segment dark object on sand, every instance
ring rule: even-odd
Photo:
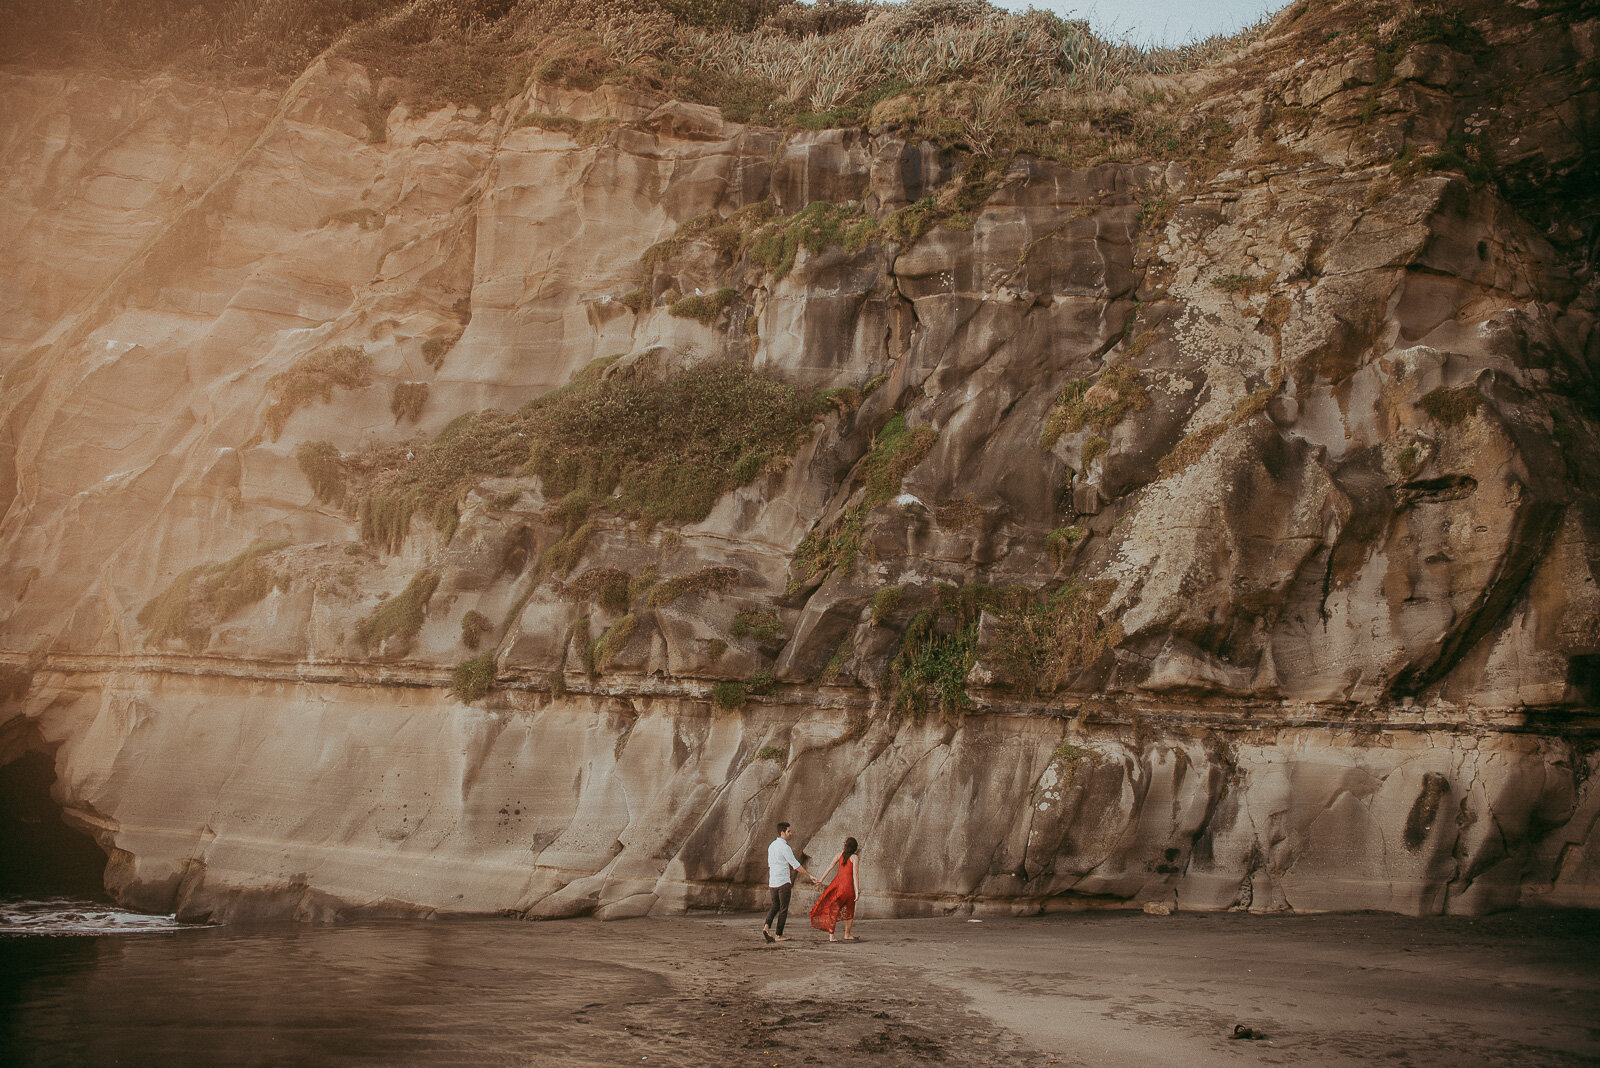
[[[1255,1030],[1242,1024],[1236,1024],[1233,1031],[1229,1038],[1233,1040],[1261,1040],[1267,1038],[1265,1033]]]

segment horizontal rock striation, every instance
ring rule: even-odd
[[[1,70],[5,259],[0,262],[0,645],[6,662],[0,762],[31,748],[54,752],[62,809],[103,844],[118,899],[199,918],[371,911],[622,915],[757,903],[770,823],[790,818],[815,858],[848,833],[862,839],[871,908],[895,914],[1170,903],[1180,907],[1474,912],[1526,903],[1597,905],[1596,697],[1600,680],[1600,433],[1594,191],[1598,22],[1518,9],[1367,32],[1357,5],[1297,4],[1252,48],[1194,79],[1170,146],[1084,161],[913,140],[896,124],[793,132],[727,121],[718,110],[609,85],[585,92],[537,81],[496,108],[371,108],[386,88],[365,68],[329,52],[282,92],[14,68]]]
[[[1353,723],[1256,706],[1205,710],[1151,701],[1076,714],[998,713],[952,722],[884,717],[843,689],[786,693],[730,716],[688,696],[569,696],[511,691],[492,710],[451,702],[429,679],[289,678],[246,667],[181,676],[82,663],[46,673],[34,683],[58,696],[33,745],[56,745],[69,818],[111,846],[107,885],[125,903],[195,919],[514,912],[532,917],[628,916],[690,908],[758,908],[772,816],[792,816],[814,869],[850,834],[865,842],[863,888],[871,914],[1013,913],[1151,902],[1192,909],[1383,909],[1410,913],[1477,912],[1524,903],[1590,906],[1599,874],[1591,850],[1600,801],[1588,784],[1600,755],[1497,715],[1447,723],[1419,714]]]

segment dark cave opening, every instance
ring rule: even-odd
[[[55,780],[53,759],[45,753],[30,751],[0,769],[0,896],[27,897],[73,896],[106,898],[104,879],[107,857],[90,836],[67,825],[50,792]]]

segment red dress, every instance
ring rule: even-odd
[[[841,864],[839,872],[813,906],[810,912],[811,927],[833,934],[837,923],[842,920],[853,919],[855,899],[855,858],[850,858]]]

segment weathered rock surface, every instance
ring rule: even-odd
[[[1384,73],[1362,55],[1305,54],[1310,27],[1289,25],[1209,82],[1197,111],[1229,131],[1223,156],[1074,168],[1021,155],[1006,161],[981,209],[919,237],[803,250],[783,277],[690,232],[641,279],[639,256],[691,220],[769,201],[780,216],[826,200],[879,219],[963,180],[965,154],[901,141],[892,128],[796,134],[730,124],[713,110],[611,90],[582,94],[536,85],[496,113],[392,111],[384,143],[370,144],[358,102],[372,87],[359,67],[322,59],[282,95],[18,70],[0,71],[3,221],[11,255],[0,261],[0,641],[16,676],[0,719],[0,762],[31,746],[55,751],[61,805],[111,852],[108,882],[125,902],[217,916],[379,909],[617,915],[756,901],[770,822],[789,817],[818,856],[848,832],[866,843],[871,907],[893,912],[1167,902],[1182,908],[1480,910],[1532,901],[1600,905],[1595,696],[1600,690],[1600,449],[1594,196],[1597,22],[1530,13],[1483,22],[1483,54],[1430,42]],[[419,515],[396,552],[361,543],[358,518],[314,492],[295,449],[319,441],[344,454],[435,435],[466,411],[521,406],[613,353],[615,373],[729,357],[803,388],[847,388],[787,465],[771,465],[696,523],[648,525],[601,509],[565,577],[534,563],[567,533],[536,477],[484,479],[447,538]],[[139,613],[191,566],[231,558],[264,538],[273,588],[188,641],[153,641]],[[1017,667],[1018,608],[955,591],[1012,588],[1081,599],[1071,648],[1040,678]],[[905,635],[918,621],[974,644],[963,696],[921,716],[906,701]],[[338,345],[370,355],[368,383],[312,399],[273,425],[273,378]],[[594,604],[570,585],[598,567],[668,578],[724,566],[738,577],[665,603]],[[895,414],[936,435],[889,500],[869,500],[856,467]],[[360,624],[423,570],[437,578],[416,635],[364,648]],[[469,611],[485,619],[497,689],[469,706],[449,694]],[[857,517],[861,551],[813,575],[793,562],[802,540]],[[595,145],[516,120],[526,113],[618,120]],[[737,297],[708,324],[670,314],[668,297],[727,288]],[[761,692],[737,712],[711,707],[713,684],[753,681]],[[1498,162],[1488,178],[1445,157],[1461,143]],[[397,386],[427,383],[421,412],[394,414]],[[598,665],[588,641],[631,619]],[[1066,419],[1069,399],[1115,416]]]
[[[346,679],[181,677],[80,666],[67,678],[38,678],[57,697],[37,742],[60,746],[61,790],[74,820],[114,845],[106,880],[118,897],[136,906],[228,920],[283,913],[318,919],[349,912],[524,912],[530,916],[609,915],[760,905],[769,814],[791,814],[806,830],[801,844],[820,865],[849,833],[873,844],[864,891],[873,914],[915,915],[962,909],[999,914],[1144,901],[1197,909],[1382,909],[1413,913],[1480,911],[1526,902],[1591,905],[1600,877],[1591,847],[1600,806],[1582,787],[1600,760],[1553,738],[1509,730],[1506,716],[1432,724],[1421,714],[1361,727],[1238,710],[1206,717],[1143,703],[1118,716],[984,715],[957,724],[873,716],[842,694],[790,695],[730,716],[683,697],[566,697],[514,693],[492,710],[443,701],[435,689]]]

